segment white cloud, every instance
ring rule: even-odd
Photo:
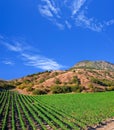
[[[24,53],[22,55],[24,58],[26,62],[25,61],[25,65],[31,66],[45,70],[59,70],[57,69],[63,68],[63,66],[59,64],[55,61],[51,59],[38,55],[32,55]]]
[[[42,0],[43,4],[39,5],[38,8],[41,14],[41,15],[50,17],[54,17],[54,15],[59,18],[60,17],[59,14],[59,10],[56,6],[54,2],[49,0]]]
[[[23,51],[23,46],[22,48],[21,44],[17,43],[13,44],[7,43],[5,43],[5,45],[8,49],[12,51],[19,52]]]
[[[24,43],[23,45],[24,42],[22,42],[22,45],[20,42],[16,41],[10,41],[11,43],[8,42],[8,39],[7,41],[3,40],[1,40],[2,44],[3,45],[9,50],[15,53],[16,51],[16,55],[14,56],[19,56],[17,57],[21,59],[18,59],[23,61],[22,64],[24,61],[24,65],[31,66],[37,68],[39,68],[43,70],[57,70],[63,68],[63,66],[58,63],[54,60],[51,59],[44,56],[39,55],[37,51],[37,55],[36,52],[33,47],[30,47],[30,46],[26,44],[26,47]],[[1,62],[8,65],[14,65],[14,62],[8,59],[6,59]],[[14,44],[11,44],[12,43]]]
[[[4,39],[1,40],[1,44],[5,46],[8,50],[16,52],[21,52],[32,49],[32,47],[31,47],[27,44],[25,42],[16,40],[17,41],[13,40],[9,40],[4,38]]]
[[[78,10],[79,12],[82,6],[83,6],[86,1],[87,0],[74,0],[72,4],[72,15],[73,15],[77,14]]]
[[[65,16],[67,17],[68,20],[68,17],[70,17],[69,18],[71,22],[72,18],[77,17],[77,13],[80,12],[80,11],[87,0],[77,0],[69,1],[71,0],[66,0],[59,2],[57,2],[57,0],[54,1],[50,0],[41,0],[41,4],[39,6],[39,10],[42,15],[47,16],[49,20],[50,20],[60,29],[64,29],[65,27],[65,26],[69,29],[71,29],[72,25],[71,23],[66,20],[64,13],[65,13],[67,12],[63,12],[62,9],[64,10],[65,7],[67,11],[68,10],[70,9],[71,13],[70,16],[69,16]]]
[[[66,20],[65,22],[66,26],[70,29],[72,28],[72,25]]]
[[[100,32],[104,29],[103,28],[104,25],[100,23],[96,22],[97,21],[93,18],[87,18],[85,15],[83,11],[82,12],[78,14],[79,15],[75,18],[75,22],[76,26],[81,26],[79,27],[87,28],[93,31]]]
[[[53,1],[52,3],[50,0],[41,0],[45,2],[46,2],[47,6],[54,14],[58,14],[58,10],[55,6]]]
[[[59,21],[53,20],[53,23],[61,30],[63,30],[65,27],[63,24],[58,22]]]
[[[53,14],[52,13],[47,6],[39,6],[39,10],[42,15],[50,17],[53,17]]]
[[[110,20],[104,23],[108,26],[113,25],[114,23],[114,19]]]
[[[64,25],[60,22],[61,16],[60,15],[61,11],[59,10],[62,10],[58,7],[57,7],[56,3],[57,4],[55,1],[49,0],[41,0],[42,2],[38,7],[38,9],[41,15],[47,17],[48,19],[49,20],[54,24],[60,29],[62,29],[60,30],[64,29]]]
[[[2,61],[3,64],[10,65],[14,65],[15,63],[14,62],[7,59],[6,59]]]
[[[88,6],[90,3],[90,1],[88,0],[62,0],[64,1],[58,0],[41,0],[41,4],[39,6],[39,11],[41,14],[42,15],[47,17],[45,18],[47,18],[60,29],[62,30],[63,29],[66,27],[69,29],[73,28],[74,27],[78,27],[76,26],[83,28],[91,30],[97,32],[101,32],[105,30],[105,28],[114,24],[114,20],[113,19],[108,21],[98,21],[98,19],[93,16],[94,17],[88,17],[89,12],[87,11],[89,10]]]

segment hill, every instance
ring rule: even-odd
[[[92,69],[103,70],[114,71],[114,64],[113,64],[109,62],[103,61],[93,61],[85,60],[87,61],[82,61],[76,64],[73,68],[84,68],[88,69],[86,68]]]
[[[27,94],[44,94],[59,93],[78,92],[90,92],[105,91],[109,91],[114,90],[114,65],[108,62],[102,61],[84,61],[77,63],[77,64],[68,70],[64,71],[47,71],[34,74],[23,77],[19,79],[13,80],[6,83],[11,86],[15,86],[17,91],[18,90],[20,93]]]
[[[102,61],[84,61],[77,63],[77,64],[68,70],[66,71],[47,71],[40,73],[29,75],[25,77],[15,80],[11,81],[17,88],[18,91],[22,93],[28,94],[38,94],[57,93],[76,92],[91,92],[102,91],[113,90],[114,88],[114,65],[108,62]]]

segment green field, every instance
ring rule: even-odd
[[[99,124],[99,123],[108,118],[114,117],[114,92],[93,93],[89,94],[61,94],[55,95],[35,96],[31,96],[21,95],[15,92],[6,91],[4,92],[0,92],[0,130],[52,130],[81,130],[85,129],[90,126],[94,126],[95,124]]]

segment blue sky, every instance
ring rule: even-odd
[[[103,60],[108,61],[114,63],[114,15],[113,11],[114,5],[114,0],[61,0],[1,0],[0,3],[0,79],[12,79],[24,76],[29,74],[36,73],[40,71],[51,70],[67,69],[71,67],[78,62],[84,60]]]

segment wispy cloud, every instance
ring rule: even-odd
[[[63,68],[63,66],[59,64],[55,61],[51,59],[38,55],[32,55],[23,53],[22,55],[24,58],[26,62],[25,61],[25,65],[31,66],[45,70],[57,70],[61,68]]]
[[[24,62],[21,62],[25,64],[23,65],[31,66],[37,68],[39,68],[43,70],[57,70],[63,68],[63,66],[58,63],[54,60],[41,55],[37,53],[36,54],[36,50],[35,52],[32,46],[31,48],[30,46],[26,44],[26,46],[22,44],[21,43],[16,41],[12,41],[10,44],[7,39],[7,42],[4,40],[2,42],[2,46],[3,45],[9,50],[15,53],[15,51],[17,56],[18,54],[18,58],[21,58],[18,60],[22,60]],[[4,59],[2,63],[9,65],[14,65],[14,62],[8,59]]]
[[[44,16],[53,17],[53,14],[52,13],[47,6],[39,6],[39,10],[42,15]]]
[[[67,11],[70,8],[71,11],[73,16],[77,14],[78,10],[79,12],[82,6],[83,6],[86,1],[87,0],[74,0],[69,2],[69,0],[64,0],[60,2],[59,2],[56,0],[55,1],[49,0],[41,0],[41,4],[38,7],[38,9],[41,15],[47,17],[48,19],[49,20],[53,22],[59,29],[64,29],[65,27],[65,26],[70,29],[73,26],[65,19],[63,18],[65,17],[64,14],[65,12],[62,11],[62,9],[65,10],[63,9],[65,5]],[[70,17],[71,19],[71,16]]]
[[[97,32],[101,32],[105,30],[105,28],[114,24],[114,20],[112,19],[113,20],[103,21],[105,20],[100,21],[96,18],[94,16],[89,18],[88,13],[89,15],[88,6],[90,4],[89,0],[65,0],[61,1],[55,0],[41,0],[41,2],[39,6],[39,11],[41,15],[46,16],[46,18],[47,18],[60,29],[64,29],[66,26],[69,30],[70,29],[74,27],[79,27],[91,30]]]
[[[110,20],[104,23],[108,26],[113,25],[114,23],[114,19]]]
[[[41,0],[42,2],[38,7],[38,9],[41,15],[47,18],[60,29],[64,29],[64,25],[61,23],[60,22],[61,17],[60,14],[61,10],[60,12],[60,8],[58,8],[55,2],[51,0]]]
[[[6,59],[1,62],[4,64],[9,65],[13,65],[16,64],[12,61],[8,59]]]
[[[32,47],[27,44],[25,44],[27,43],[21,40],[13,40],[9,39],[11,40],[5,38],[4,36],[4,39],[1,39],[0,37],[0,44],[4,46],[9,50],[15,52],[20,52],[21,54],[21,52],[33,49]]]
[[[93,31],[100,32],[102,31],[104,25],[100,23],[96,22],[97,21],[93,18],[87,18],[84,13],[83,10],[82,12],[78,14],[79,15],[75,18],[75,22],[76,26],[81,26],[79,27],[87,28]]]
[[[74,0],[72,4],[72,15],[73,15],[77,14],[78,10],[79,12],[81,8],[87,0]]]
[[[75,25],[78,26],[85,28],[87,28],[93,31],[100,32],[101,32],[108,26],[110,26],[114,24],[114,20],[111,20],[103,22],[99,22],[94,18],[89,18],[86,16],[84,11],[83,11],[79,13],[75,19]]]
[[[22,45],[21,44],[17,42],[13,44],[8,43],[6,42],[7,43],[3,42],[6,44],[4,44],[9,50],[17,52],[20,52],[24,50]]]
[[[64,24],[61,23],[55,20],[53,20],[54,24],[61,30],[63,30],[65,28]]]
[[[49,0],[42,0],[43,4],[38,6],[38,8],[41,14],[45,16],[53,17],[55,14],[56,17],[60,17],[58,13],[59,11],[59,10],[56,6],[54,2]]]
[[[67,27],[67,28],[71,29],[72,27],[72,26],[66,19],[65,23]]]

